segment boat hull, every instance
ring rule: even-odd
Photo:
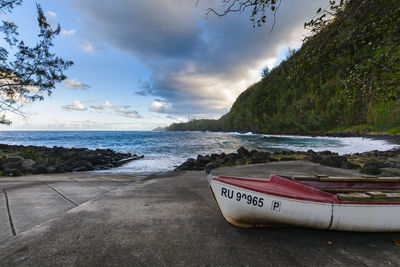
[[[389,232],[400,231],[400,205],[396,204],[388,204],[376,203],[372,204],[352,203],[342,203],[338,201],[326,202],[311,201],[258,192],[212,179],[210,179],[210,185],[218,205],[223,216],[228,222],[236,226],[244,228],[255,227],[262,227],[274,225],[290,225],[320,229],[350,231],[375,232]]]

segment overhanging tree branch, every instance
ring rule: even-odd
[[[211,13],[217,16],[221,17],[225,16],[230,13],[238,12],[242,12],[248,9],[251,9],[250,20],[253,24],[253,27],[261,27],[267,20],[267,10],[273,12],[273,23],[271,32],[275,24],[276,16],[275,16],[282,0],[221,0],[223,5],[222,6],[222,11],[218,11],[212,8],[206,9],[206,17]]]
[[[11,122],[5,118],[5,112],[11,112],[18,115],[23,116],[24,114],[21,109],[25,103],[44,99],[43,95],[50,95],[55,87],[55,84],[66,79],[64,71],[71,66],[73,62],[61,58],[50,52],[55,36],[59,34],[61,29],[59,24],[54,31],[47,21],[42,9],[39,4],[36,4],[38,17],[37,17],[39,28],[39,42],[33,47],[27,46],[18,36],[17,26],[13,23],[8,21],[3,21],[3,24],[0,28],[8,45],[16,50],[13,60],[9,60],[7,48],[0,47],[0,114],[0,124],[3,123],[9,124]],[[14,7],[21,4],[23,0],[0,0],[0,13],[11,12]]]

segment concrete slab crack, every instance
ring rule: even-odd
[[[12,218],[10,209],[8,197],[7,193],[5,189],[3,189],[4,195],[5,195],[6,205],[9,221],[10,226],[12,234],[14,235],[12,236],[16,236],[16,233]]]
[[[73,201],[61,193],[51,186],[45,183],[42,183],[47,186],[53,190],[62,197],[71,203],[76,206],[78,206],[78,204]]]
[[[68,178],[75,182],[80,183],[86,184],[86,185],[97,188],[98,189],[102,190],[106,192],[108,192],[110,191],[97,186],[90,183],[76,180],[72,178]]]

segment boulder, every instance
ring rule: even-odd
[[[191,170],[195,167],[195,162],[197,161],[193,158],[190,158],[188,159],[182,164],[175,169],[176,170],[178,171]]]
[[[399,177],[400,175],[400,169],[398,168],[384,168],[380,169],[382,171],[381,175],[384,176],[395,176]]]
[[[60,173],[71,172],[72,170],[72,162],[68,161],[64,161],[59,163],[56,165],[56,171],[54,172]]]
[[[90,171],[94,170],[93,166],[89,161],[85,160],[79,160],[81,161],[74,162],[71,167],[72,171],[76,172],[79,171]]]
[[[211,158],[209,156],[205,156],[199,155],[197,157],[197,161],[196,159],[197,164],[201,165],[205,165],[204,166],[211,161]]]
[[[360,173],[365,174],[372,175],[376,175],[380,174],[379,164],[375,162],[369,162],[371,163],[366,163],[360,171]]]
[[[24,169],[32,169],[36,163],[34,160],[30,159],[24,159],[21,164],[21,167]]]
[[[326,166],[339,168],[347,162],[347,159],[343,156],[337,156],[333,155],[335,156],[329,156],[323,159],[319,162],[321,165],[325,165]]]
[[[77,152],[73,150],[69,150],[71,151],[66,151],[63,153],[63,157],[66,158],[71,158],[76,156],[77,154]]]
[[[270,154],[266,152],[257,152],[256,150],[256,152],[252,154],[252,157],[256,159],[268,159],[270,158]]]
[[[207,164],[211,161],[211,158],[209,156],[205,156],[199,155],[198,156],[195,162],[194,167],[195,170],[203,170]]]
[[[258,152],[257,150],[251,150],[250,153],[251,156],[253,157],[254,154]]]
[[[46,165],[40,163],[40,164],[35,165],[36,171],[37,172],[33,174],[46,173],[54,173],[56,171],[56,167],[54,165],[52,166],[47,167]]]
[[[255,151],[257,152],[252,153],[251,163],[257,164],[258,163],[264,163],[269,160],[271,159],[270,154],[265,152],[259,152]]]
[[[10,168],[5,168],[4,167],[3,172],[6,176],[19,176],[23,174],[19,169],[13,169],[15,168],[8,169]]]
[[[212,160],[216,160],[217,157],[219,157],[219,154],[213,153],[213,155],[212,153],[210,157]]]
[[[307,151],[306,154],[307,155],[311,156],[316,154],[316,152],[314,152],[314,151],[310,149],[310,150]]]
[[[22,168],[22,160],[21,162],[19,161],[8,161],[2,165],[2,168],[3,170],[8,169],[17,169],[21,170]]]
[[[4,156],[0,158],[0,167],[5,163],[7,162],[7,158],[8,157]]]
[[[208,175],[211,171],[212,170],[216,168],[215,162],[211,162],[209,163],[205,166],[205,170]]]
[[[389,160],[389,166],[392,168],[400,168],[400,158],[396,157],[397,158],[392,157],[387,159]]]
[[[311,155],[309,160],[310,162],[319,163],[322,161],[322,157],[320,155],[314,154],[316,155]]]
[[[242,145],[237,151],[238,154],[240,158],[246,158],[250,156],[250,152],[245,148]]]
[[[347,169],[354,169],[361,168],[361,166],[356,164],[354,164],[348,161],[343,161],[341,164],[340,168]]]
[[[9,157],[3,157],[2,159],[2,163],[3,169],[5,165],[11,166],[15,166],[16,168],[20,168],[24,159],[23,157],[17,156],[13,156]]]
[[[225,158],[226,159],[225,162],[235,162],[239,157],[239,155],[235,153],[230,153],[226,155]]]

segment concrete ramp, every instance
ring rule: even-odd
[[[27,176],[11,178],[0,178],[0,243],[5,241],[51,218],[55,217],[92,199],[100,196],[125,184],[131,180],[126,178],[113,180],[93,174],[62,174],[58,175],[49,175]]]
[[[45,185],[31,185],[36,189],[31,191],[45,194],[37,203],[44,205],[46,199],[58,204],[60,213],[0,244],[0,266],[57,266],[61,265],[90,266],[263,266],[400,266],[400,254],[395,242],[400,242],[400,233],[361,233],[326,231],[292,227],[273,227],[258,229],[241,229],[228,224],[223,218],[209,189],[204,171],[187,171],[153,176],[149,179],[135,182],[121,177],[121,186],[112,191],[104,193],[94,190],[82,191],[82,202],[86,196],[94,198],[76,207]],[[215,170],[217,174],[257,177],[268,177],[271,172],[283,175],[305,175],[324,174],[334,176],[353,176],[355,172],[321,166],[313,163],[299,161],[234,167]],[[69,192],[64,180],[57,185],[55,179],[40,179],[77,204],[80,200],[79,196]],[[118,183],[118,176],[106,176]],[[68,206],[73,208],[63,212]]]

